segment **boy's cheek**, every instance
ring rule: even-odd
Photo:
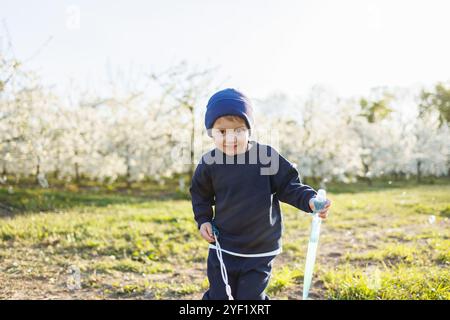
[[[223,145],[223,140],[219,138],[213,138],[214,143],[216,146],[217,147]]]

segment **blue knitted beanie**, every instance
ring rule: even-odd
[[[253,109],[250,100],[241,92],[232,88],[228,88],[217,92],[209,99],[205,116],[205,125],[209,136],[211,136],[210,129],[213,127],[214,123],[219,117],[227,115],[233,115],[238,116],[244,119],[249,130],[251,130],[253,126]]]

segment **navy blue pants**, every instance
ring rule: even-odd
[[[237,300],[268,300],[269,298],[264,291],[268,285],[271,274],[272,267],[275,256],[261,257],[242,257],[236,256],[223,252],[222,257],[227,270],[228,282],[232,291],[233,298]],[[209,290],[204,293],[202,300],[228,300],[225,289],[225,285],[222,278],[220,267],[220,263],[217,256],[216,250],[210,248],[207,263],[207,273],[210,286]]]

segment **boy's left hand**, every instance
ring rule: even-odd
[[[331,205],[331,200],[327,199],[324,208],[320,211],[318,212],[318,216],[323,219],[326,220],[328,215],[328,211]],[[315,207],[314,206],[314,200],[313,202],[314,197],[310,199],[309,203],[310,209],[314,211]]]

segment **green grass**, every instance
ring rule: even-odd
[[[200,237],[193,219],[190,202],[186,194],[166,188],[141,185],[138,191],[129,191],[114,187],[92,190],[92,185],[73,190],[74,186],[45,189],[29,186],[0,189],[0,204],[14,209],[3,211],[0,216],[0,298],[50,298],[101,299],[109,298],[152,299],[200,298],[207,286],[206,271],[207,243]],[[323,223],[311,297],[321,299],[450,299],[450,221],[450,183],[438,183],[419,186],[408,182],[403,188],[397,183],[391,187],[382,187],[381,183],[374,186],[347,186],[341,190],[335,185],[328,194],[333,203],[328,220]],[[301,295],[304,262],[309,234],[310,218],[293,207],[282,203],[285,224],[283,253],[276,258],[268,292],[272,299],[299,299]],[[73,276],[68,272],[74,268],[80,271],[81,289],[72,289],[67,286]]]
[[[327,288],[326,297],[330,299],[344,299],[348,300],[363,299],[379,300],[382,299],[399,300],[404,299],[409,300],[414,299],[418,299],[422,300],[427,299],[450,299],[450,273],[448,269],[436,267],[430,267],[422,268],[409,265],[400,264],[393,267],[367,267],[365,270],[360,268],[356,269],[350,265],[345,265],[335,270],[326,272],[323,277]]]

